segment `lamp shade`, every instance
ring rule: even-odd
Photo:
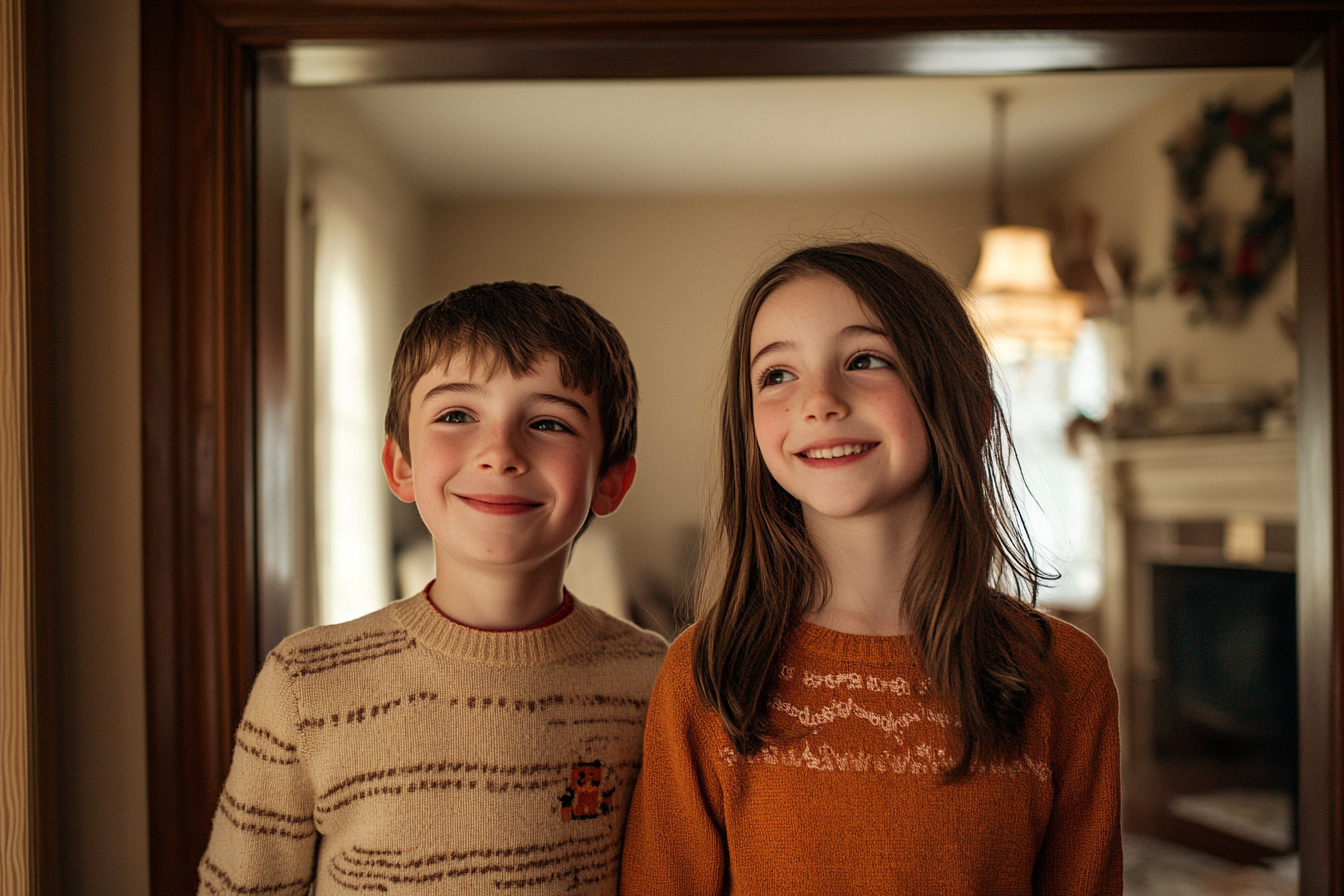
[[[1046,230],[1017,226],[1002,226],[986,230],[982,235],[980,259],[969,288],[975,299],[975,311],[987,338],[993,343],[1008,340],[1024,343],[1035,349],[1061,354],[1068,354],[1083,316],[1083,295],[1064,290],[1051,260],[1051,236]]]

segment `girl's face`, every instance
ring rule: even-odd
[[[926,428],[907,385],[895,368],[896,353],[889,337],[845,284],[829,275],[815,273],[779,286],[761,306],[750,335],[750,372],[755,435],[764,462],[774,479],[803,505],[805,520],[853,518],[877,514],[926,514],[933,488],[928,476],[930,450]]]

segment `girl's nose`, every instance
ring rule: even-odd
[[[834,375],[825,375],[813,378],[801,404],[802,412],[806,418],[821,421],[846,417],[849,409],[843,395],[841,384]]]
[[[483,470],[492,470],[499,473],[519,474],[527,471],[527,465],[525,453],[519,443],[520,437],[514,428],[509,426],[497,426],[491,428],[485,433],[476,460],[476,465]]]

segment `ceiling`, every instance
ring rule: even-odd
[[[991,92],[1009,91],[1008,174],[1010,188],[1042,181],[1164,97],[1192,81],[1217,73],[1199,72],[1105,72],[996,77],[934,77],[856,76],[612,81],[454,82],[335,88],[344,94],[376,139],[423,190],[439,199],[520,196],[814,192],[880,189],[893,192],[985,189],[988,179]]]

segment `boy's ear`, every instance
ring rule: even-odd
[[[628,492],[635,478],[636,468],[636,459],[632,456],[614,465],[600,478],[591,505],[592,510],[598,517],[609,515],[617,509]]]
[[[382,456],[382,466],[391,491],[403,502],[410,503],[415,501],[411,463],[403,454],[394,437],[388,436],[385,440]]]

